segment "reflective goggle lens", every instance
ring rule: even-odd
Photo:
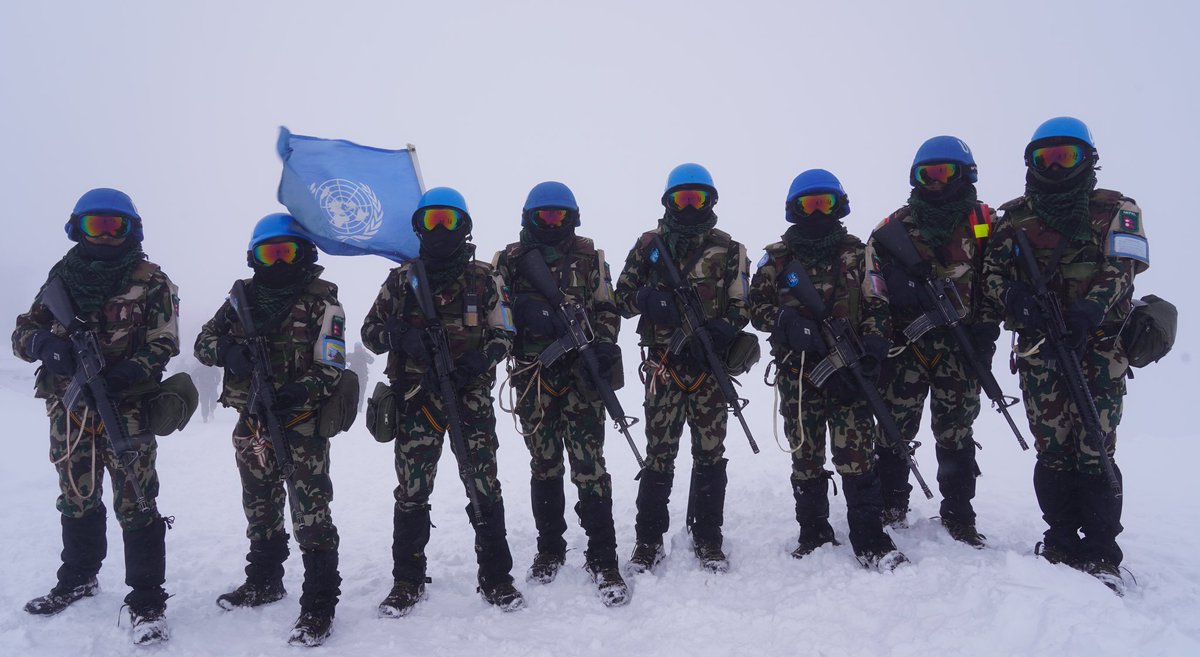
[[[687,207],[692,207],[698,210],[703,208],[708,202],[709,192],[705,190],[691,189],[684,189],[671,192],[668,197],[669,201],[675,209],[681,210]]]
[[[119,238],[128,235],[132,227],[132,221],[126,217],[118,215],[81,215],[79,219],[79,227],[82,233],[89,237],[99,237],[105,235]]]
[[[300,249],[299,244],[293,241],[260,244],[254,248],[254,258],[260,263],[267,266],[272,266],[280,262],[291,264],[298,260]]]
[[[1087,154],[1083,146],[1076,144],[1061,144],[1033,149],[1030,155],[1033,166],[1039,169],[1049,169],[1053,164],[1065,169],[1073,168],[1078,165],[1086,158]]]
[[[942,163],[938,164],[929,164],[917,166],[915,172],[915,178],[920,185],[927,185],[934,182],[944,183],[948,183],[957,176],[959,169],[959,165],[955,163]]]
[[[802,214],[809,215],[819,212],[830,215],[837,204],[837,195],[833,193],[821,193],[801,196],[796,199],[796,205]]]
[[[459,228],[461,221],[461,212],[452,208],[428,208],[423,211],[421,215],[421,224],[425,231],[431,231],[436,227],[441,226],[451,231],[455,231]]]
[[[568,210],[562,209],[538,209],[534,211],[534,218],[538,223],[548,227],[562,227],[568,216]]]

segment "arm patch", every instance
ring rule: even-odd
[[[1110,236],[1109,245],[1109,256],[1113,257],[1134,259],[1149,266],[1149,251],[1148,240],[1143,236],[1135,234],[1112,232]]]
[[[345,320],[344,311],[340,305],[326,303],[326,307],[322,320],[322,326],[320,334],[314,348],[314,360],[321,364],[332,366],[340,370],[346,367]]]

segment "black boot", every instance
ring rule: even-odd
[[[800,533],[797,547],[792,553],[793,557],[799,559],[810,554],[822,545],[829,544],[838,545],[833,530],[828,521],[829,515],[828,482],[830,473],[823,473],[818,478],[803,480],[792,479],[796,519],[800,526]]]
[[[1039,461],[1035,466],[1033,480],[1036,497],[1044,519],[1048,526],[1044,534],[1044,539],[1035,548],[1035,553],[1052,563],[1061,563],[1078,569],[1083,560],[1083,550],[1079,533],[1082,523],[1079,494],[1076,490],[1078,474],[1071,471],[1052,469]]]
[[[723,523],[723,512],[727,482],[727,459],[721,459],[717,463],[705,465],[694,464],[689,499],[690,518],[689,523],[692,534],[695,554],[702,568],[714,572],[723,573],[728,571],[729,564],[723,549],[722,527]]]
[[[377,606],[380,617],[397,618],[407,615],[413,607],[426,597],[426,559],[424,551],[430,537],[430,508],[425,506],[417,510],[394,510],[394,521],[392,555],[393,559],[393,586],[387,597]]]
[[[537,553],[527,573],[527,581],[546,584],[554,580],[560,568],[565,562],[566,542],[563,537],[566,530],[564,481],[562,476],[548,479],[531,478],[531,501],[535,525],[538,531],[537,546]]]
[[[305,569],[300,601],[301,613],[294,626],[287,642],[292,645],[315,646],[321,645],[330,635],[336,607],[339,598],[341,579],[338,568],[339,559],[337,550],[313,550],[302,547],[302,556]]]
[[[136,529],[123,531],[124,552],[126,569],[126,583],[133,590],[124,598],[131,617],[132,639],[135,644],[145,645],[163,642],[169,639],[169,630],[164,617],[168,595],[163,588],[165,580],[165,543],[166,521],[161,517],[156,517],[149,525]]]
[[[62,538],[63,548],[61,554],[62,564],[58,570],[57,583],[48,594],[31,600],[23,607],[27,613],[38,615],[50,615],[57,614],[73,603],[85,597],[93,596],[100,590],[96,577],[107,552],[106,527],[106,510],[100,507],[79,518],[61,516]]]
[[[850,542],[857,558],[864,567],[885,571],[890,571],[909,560],[897,549],[889,535],[883,530],[882,517],[883,502],[878,477],[874,472],[858,475],[842,475],[843,491],[846,500]]]
[[[482,509],[481,520],[476,520],[470,504],[465,508],[475,530],[475,544],[478,568],[478,591],[487,602],[505,611],[515,611],[523,608],[525,604],[522,594],[514,587],[511,572],[513,561],[506,537],[505,514],[503,500],[498,500],[490,506],[485,505]]]
[[[588,547],[585,554],[585,567],[596,585],[598,594],[605,605],[609,607],[622,606],[629,601],[629,589],[618,569],[618,564],[611,498],[589,495],[580,499],[575,508],[581,523],[588,537]]]
[[[876,449],[877,459],[875,469],[880,481],[883,504],[882,520],[885,525],[900,528],[907,527],[910,495],[913,488],[909,481],[909,468],[904,458],[895,452],[892,448],[879,445]]]
[[[1080,492],[1079,503],[1082,511],[1081,516],[1083,537],[1081,543],[1081,560],[1084,570],[1094,576],[1119,595],[1124,596],[1126,585],[1120,574],[1120,566],[1124,555],[1115,538],[1124,530],[1120,521],[1122,513],[1122,497],[1117,496],[1104,475],[1099,474],[1080,474]],[[1114,462],[1113,469],[1118,482],[1124,481],[1120,470]]]
[[[637,512],[635,522],[636,543],[628,565],[629,573],[634,574],[650,572],[664,559],[663,537],[669,527],[669,517],[668,506],[673,480],[673,473],[662,473],[648,469],[643,469],[636,502]]]
[[[976,489],[977,465],[975,456],[976,448],[974,442],[968,442],[965,448],[954,450],[946,449],[939,445],[935,447],[938,464],[937,479],[942,499],[940,510],[941,522],[952,538],[980,550],[986,546],[985,537],[977,532],[975,525],[975,514],[972,504]]]
[[[280,532],[266,540],[252,541],[246,557],[248,563],[245,569],[246,579],[244,583],[235,589],[218,597],[217,605],[227,610],[243,607],[255,607],[278,601],[287,594],[282,581],[284,570],[283,565],[289,555],[289,535],[285,532]]]

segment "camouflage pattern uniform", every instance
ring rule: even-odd
[[[913,441],[918,432],[926,397],[930,397],[931,427],[936,443],[939,490],[942,496],[940,514],[943,521],[973,528],[976,519],[972,505],[978,473],[972,425],[981,410],[980,385],[950,332],[944,328],[932,328],[917,340],[906,345],[903,330],[922,315],[924,307],[892,305],[893,343],[904,350],[889,359],[884,371],[884,395],[904,441]],[[984,296],[982,277],[983,244],[994,213],[985,205],[978,203],[971,213],[982,211],[989,218],[978,226],[966,214],[940,247],[934,248],[925,241],[908,206],[900,208],[877,227],[876,231],[890,221],[900,221],[922,261],[932,266],[932,277],[951,279],[963,303],[960,312],[965,324],[999,322],[998,311]],[[906,461],[883,438],[877,448],[886,519],[903,525],[912,489]],[[868,274],[863,293],[869,298],[888,301],[888,291],[882,271],[889,266],[901,267],[900,263],[883,248],[874,233],[866,245]]]
[[[147,371],[148,378],[113,397],[126,432],[138,446],[139,457],[132,465],[132,474],[150,506],[147,512],[139,512],[134,490],[114,455],[97,414],[83,407],[66,410],[61,399],[71,379],[39,368],[36,381],[36,397],[45,400],[50,423],[50,459],[58,473],[60,492],[55,505],[62,515],[64,534],[63,564],[58,573],[60,585],[77,586],[95,577],[108,548],[104,532],[106,513],[102,495],[105,468],[112,480],[114,512],[123,531],[127,568],[126,583],[135,589],[125,601],[132,605],[165,605],[166,595],[162,588],[165,572],[164,544],[166,525],[155,504],[160,485],[155,465],[157,444],[149,428],[144,399],[155,390],[169,359],[179,353],[177,288],[155,263],[144,261],[137,265],[126,288],[105,301],[98,311],[81,317],[88,326],[94,327],[103,356],[109,366],[127,359]],[[23,360],[35,363],[37,356],[29,350],[30,340],[37,331],[47,329],[65,339],[67,333],[41,301],[43,286],[28,312],[18,316],[12,338],[14,353]]]
[[[578,491],[579,501],[575,508],[589,537],[588,563],[603,561],[616,565],[616,545],[612,519],[612,488],[603,453],[605,433],[605,410],[577,353],[570,353],[548,368],[536,368],[537,356],[553,341],[518,332],[515,339],[511,363],[511,384],[519,399],[515,408],[531,457],[531,496],[538,533],[538,552],[559,558],[565,555],[564,451],[570,463],[571,479]],[[616,344],[621,320],[614,304],[611,277],[604,255],[588,237],[571,236],[567,245],[554,247],[561,257],[547,267],[568,301],[581,304],[587,315],[597,343]],[[519,273],[516,264],[527,250],[519,241],[497,253],[494,264],[507,298],[531,298],[550,303]]]
[[[793,307],[809,319],[818,320],[781,281],[781,276],[795,258],[787,244],[781,241],[768,245],[751,282],[749,299],[752,324],[757,330],[772,333],[772,353],[776,368],[775,384],[783,401],[780,408],[792,453],[791,483],[796,501],[796,517],[803,534],[821,533],[829,524],[828,481],[832,474],[824,470],[826,426],[829,432],[833,462],[843,481],[851,524],[851,538],[858,550],[866,550],[876,533],[861,525],[872,523],[879,532],[879,485],[874,473],[875,448],[874,419],[866,402],[860,399],[848,403],[811,382],[807,377],[822,358],[812,354],[794,354],[777,330],[781,307]],[[847,234],[839,249],[840,264],[805,266],[809,279],[830,310],[830,317],[846,317],[862,336],[874,335],[886,340],[891,328],[885,301],[862,294],[864,258],[862,241]],[[872,497],[870,508],[862,509],[866,497]]]
[[[251,379],[235,377],[226,369],[220,403],[240,412],[232,437],[242,489],[242,497],[250,546],[246,571],[248,581],[281,579],[288,550],[284,505],[290,500],[292,526],[305,560],[305,583],[301,607],[332,610],[338,600],[340,579],[336,572],[339,537],[329,509],[334,494],[329,473],[329,440],[316,435],[316,408],[336,391],[345,365],[344,314],[337,297],[337,286],[318,277],[323,268],[313,265],[313,280],[301,291],[275,325],[258,328],[266,340],[275,389],[297,382],[307,390],[307,401],[279,414],[290,444],[295,472],[286,483],[281,477],[270,441],[247,410]],[[245,331],[228,299],[202,329],[195,342],[195,357],[204,365],[219,366],[218,348],[221,340],[245,341]],[[248,298],[253,303],[255,282],[245,279]]]
[[[666,348],[675,329],[661,327],[641,317],[637,326],[642,351],[645,388],[644,412],[647,442],[645,466],[640,482],[636,526],[638,544],[660,546],[669,525],[668,505],[678,451],[685,421],[691,430],[693,467],[690,523],[695,541],[720,546],[727,475],[724,448],[728,419],[726,403],[714,378],[685,350],[680,357],[671,357]],[[673,260],[701,300],[705,320],[723,319],[737,330],[749,323],[747,300],[749,264],[745,247],[717,228],[689,242],[686,254]],[[625,318],[641,314],[635,302],[639,288],[652,287],[669,290],[667,279],[650,259],[653,235],[662,234],[661,227],[641,235],[628,256],[614,292],[618,309]]]
[[[1081,299],[1095,303],[1104,309],[1103,323],[1090,337],[1082,357],[1083,371],[1095,402],[1110,459],[1115,455],[1116,430],[1121,418],[1128,362],[1118,333],[1130,312],[1134,275],[1149,267],[1148,252],[1121,249],[1128,242],[1145,245],[1141,211],[1134,201],[1112,190],[1094,189],[1089,204],[1091,223],[1087,239],[1073,239],[1057,262],[1047,262],[1063,237],[1040,220],[1024,196],[1000,206],[1003,214],[991,240],[984,270],[987,293],[995,301],[1002,304],[1010,282],[1028,280],[1014,253],[1016,231],[1023,229],[1034,249],[1047,286],[1065,310]],[[1049,347],[1035,348],[1043,336],[1009,313],[1005,319],[1006,327],[1017,332],[1014,360],[1038,457],[1034,475],[1035,488],[1048,528],[1045,534],[1045,557],[1083,567],[1101,561],[1116,568],[1124,557],[1115,540],[1120,531],[1121,498],[1114,496],[1102,475],[1097,451],[1085,439],[1083,426]]]
[[[393,579],[424,587],[426,575],[425,546],[429,539],[430,499],[448,423],[444,401],[436,388],[428,390],[425,376],[432,367],[414,362],[389,343],[388,320],[398,320],[418,331],[428,325],[409,286],[410,265],[406,264],[391,270],[362,326],[362,342],[371,352],[388,354],[386,373],[395,392],[400,426],[395,443],[396,474],[393,563]],[[473,486],[479,496],[484,523],[476,523],[469,504],[466,511],[475,527],[480,583],[511,582],[512,559],[505,536],[502,490],[497,477],[497,440],[492,392],[496,365],[506,358],[511,344],[511,320],[490,264],[472,259],[462,276],[432,294],[454,361],[470,350],[481,350],[489,364],[484,373],[460,389],[459,410],[469,454],[464,456],[474,465],[478,476],[463,486]]]

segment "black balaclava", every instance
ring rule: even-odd
[[[837,253],[848,231],[841,220],[847,213],[848,202],[844,197],[839,197],[838,203],[832,214],[817,213],[805,215],[797,211],[794,202],[788,202],[786,209],[786,220],[792,224],[783,235],[783,241],[787,244],[794,255],[806,266],[828,264]]]
[[[1068,169],[1055,166],[1046,171],[1041,171],[1032,166],[1027,166],[1026,184],[1026,196],[1034,212],[1048,225],[1057,232],[1075,239],[1086,239],[1090,234],[1090,197],[1096,185],[1096,155],[1093,150],[1088,158],[1076,166]],[[1027,154],[1037,147],[1080,142],[1072,138],[1056,137],[1031,143],[1027,149]]]
[[[109,245],[93,243],[82,237],[78,241],[80,254],[87,259],[98,261],[112,261],[120,259],[135,250],[140,250],[141,243],[131,237],[126,237],[123,243],[116,245]]]

